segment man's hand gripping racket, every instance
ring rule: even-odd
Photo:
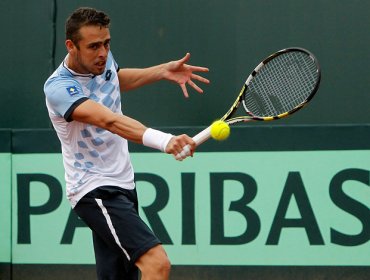
[[[232,125],[243,122],[254,121],[270,121],[279,119],[290,115],[303,108],[313,97],[318,90],[321,78],[321,73],[318,61],[312,53],[307,50],[300,48],[288,48],[279,51],[271,55],[262,61],[252,72],[248,77],[234,103],[229,110],[220,120]],[[193,139],[197,146],[201,144],[210,138],[211,125],[193,137]],[[184,159],[191,154],[189,145],[185,145],[181,153],[176,156],[177,161]],[[242,104],[246,115],[239,116],[235,116],[240,104]]]

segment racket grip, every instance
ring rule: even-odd
[[[193,137],[192,137],[196,144],[198,146],[203,143],[211,137],[210,130],[211,132],[211,126],[208,127]]]
[[[198,146],[203,143],[210,138],[211,134],[210,133],[211,129],[210,126],[208,127],[193,137],[192,138],[196,144]],[[191,146],[188,145],[184,146],[181,152],[175,156],[176,160],[180,160],[180,161],[184,159],[188,156],[190,155],[190,147]]]

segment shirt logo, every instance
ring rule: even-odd
[[[69,94],[70,95],[72,96],[78,93],[79,93],[76,87],[77,86],[69,86],[71,87],[67,87],[66,89]]]
[[[112,71],[111,70],[107,70],[106,72],[105,79],[107,81],[109,81],[112,75]]]

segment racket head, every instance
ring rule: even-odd
[[[230,124],[252,120],[269,121],[279,119],[290,115],[304,107],[313,97],[318,90],[321,79],[321,71],[319,63],[315,56],[307,50],[302,48],[295,47],[281,50],[271,55],[262,61],[253,71],[248,77],[241,90],[238,98],[223,119]],[[242,103],[247,116],[243,116],[231,118],[240,104]]]

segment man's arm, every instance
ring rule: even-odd
[[[161,80],[162,75],[161,71],[163,71],[163,66],[161,65],[145,68],[127,68],[119,69],[118,75],[120,86],[121,93],[138,88],[142,86],[150,84]]]
[[[208,68],[196,66],[188,65],[185,63],[190,59],[190,55],[188,52],[181,60],[173,61],[155,66],[141,69],[120,69],[118,75],[121,92],[130,90],[149,84],[162,80],[167,80],[179,84],[185,97],[189,96],[187,91],[186,84],[188,84],[201,94],[204,91],[192,81],[195,80],[208,84],[209,80],[193,73],[194,72],[209,72]]]
[[[71,116],[73,120],[94,125],[101,128],[105,129],[126,139],[137,143],[142,144],[142,137],[147,127],[138,121],[124,115],[118,114],[113,112],[104,106],[95,102],[95,101],[89,99],[84,102],[75,108]]]
[[[190,155],[193,155],[196,145],[192,138],[184,134],[183,135],[175,136],[169,135],[160,131],[149,129],[144,125],[138,121],[127,116],[115,113],[111,111],[103,105],[99,104],[90,99],[85,101],[75,108],[71,115],[73,121],[77,121],[94,125],[107,130],[128,140],[162,150],[162,151],[175,156],[179,154],[185,145],[190,145]]]

